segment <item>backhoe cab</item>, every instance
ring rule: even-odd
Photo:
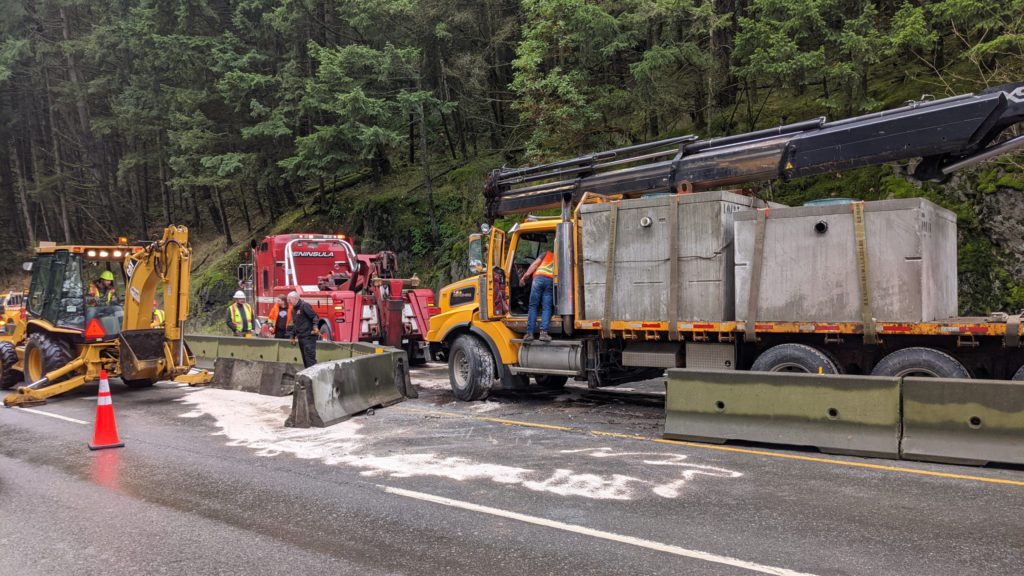
[[[46,398],[62,393],[99,378],[100,371],[105,369],[111,377],[120,377],[130,387],[148,386],[158,379],[185,375],[195,362],[185,348],[181,333],[181,322],[187,316],[188,298],[189,251],[187,228],[167,227],[162,240],[143,246],[129,246],[125,243],[113,246],[59,246],[53,243],[42,243],[31,266],[32,280],[25,305],[26,317],[23,333],[16,341],[0,341],[0,387],[9,388],[24,380],[26,384],[4,400],[5,406],[43,404]],[[167,321],[163,328],[151,329],[157,285],[163,283]]]

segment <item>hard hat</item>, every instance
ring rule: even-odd
[[[243,291],[239,290],[234,295],[234,299],[245,299],[246,297],[245,293]]]
[[[100,278],[103,280],[114,281],[114,276],[112,272],[108,270],[106,270],[101,273]]]

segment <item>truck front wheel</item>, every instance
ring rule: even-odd
[[[1024,381],[1024,365],[1022,365],[1017,371],[1012,378],[1012,380],[1017,381]]]
[[[967,379],[972,378],[967,369],[954,357],[942,351],[923,347],[911,347],[898,350],[887,355],[872,370],[871,375],[877,376],[900,377],[925,377]]]
[[[460,400],[467,401],[480,400],[486,398],[489,393],[494,380],[494,360],[486,346],[477,338],[468,334],[464,334],[456,338],[449,351],[448,358],[450,381],[454,395]]]
[[[820,374],[839,374],[840,372],[834,361],[827,355],[814,347],[803,344],[793,343],[784,343],[773,347],[762,353],[751,366],[750,371],[775,372],[791,372]]]

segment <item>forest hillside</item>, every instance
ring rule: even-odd
[[[389,249],[398,252],[405,268],[435,287],[463,272],[464,238],[483,219],[482,184],[487,171],[694,132],[704,137],[728,135],[824,115],[835,119],[896,106],[927,94],[935,98],[1024,81],[1024,0],[359,0],[0,0],[0,212],[0,274],[18,283],[17,266],[40,240],[106,242],[123,233],[138,239],[153,238],[167,222],[189,225],[197,248],[195,289],[212,308],[233,288],[234,269],[250,239],[275,231],[345,232],[367,251]],[[885,166],[773,186],[774,200],[793,204],[820,197],[886,198],[924,195],[954,210],[959,217],[962,313],[1024,309],[1024,159],[1018,155],[983,165],[943,186],[914,182],[903,166]]]

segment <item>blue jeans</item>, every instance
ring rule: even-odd
[[[533,334],[536,325],[538,307],[542,307],[542,315],[540,329],[541,332],[547,332],[549,328],[553,305],[553,279],[546,276],[535,275],[532,284],[529,302],[529,309],[527,329],[527,334]]]

